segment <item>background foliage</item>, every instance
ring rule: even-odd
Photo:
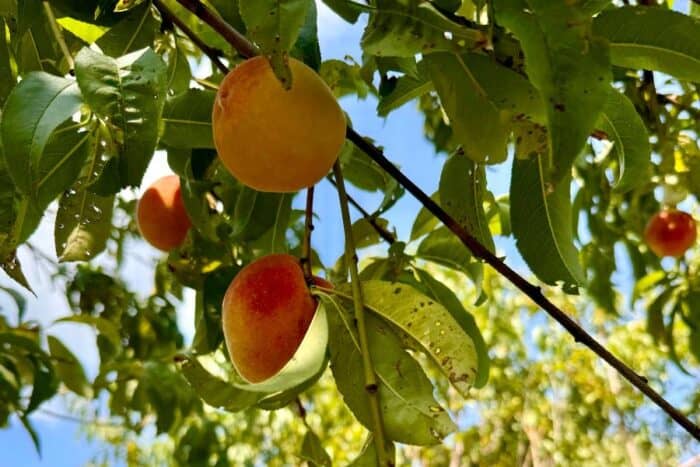
[[[271,395],[242,390],[221,351],[220,301],[226,287],[243,264],[272,251],[300,254],[304,220],[293,196],[257,192],[238,183],[218,162],[211,137],[211,106],[222,73],[149,1],[0,0],[0,262],[7,276],[0,328],[0,425],[19,419],[40,449],[31,419],[48,399],[65,398],[90,433],[114,445],[97,463],[119,458],[133,464],[195,465],[327,463],[373,465],[360,364],[352,344],[351,304],[339,294],[324,300],[330,322],[329,368],[302,386]],[[493,252],[510,239],[547,294],[687,413],[698,413],[697,373],[700,356],[700,258],[697,245],[682,259],[660,260],[643,244],[644,223],[663,206],[678,206],[696,214],[700,189],[700,95],[700,10],[697,4],[530,0],[375,0],[366,4],[347,0],[323,1],[348,23],[365,24],[361,58],[321,60],[317,37],[317,5],[309,0],[210,1],[206,3],[258,45],[271,60],[280,79],[288,79],[284,58],[288,52],[316,68],[338,97],[376,98],[378,115],[386,118],[409,101],[424,115],[424,132],[437,154],[415,154],[430,164],[444,164],[434,199]],[[419,462],[436,465],[615,465],[665,464],[693,452],[687,436],[653,411],[641,396],[555,326],[479,261],[425,210],[419,210],[408,238],[395,238],[388,249],[367,219],[357,219],[352,229],[362,253],[362,275],[370,308],[370,339],[382,385],[387,433],[396,442],[397,463]],[[169,167],[181,177],[185,205],[194,225],[184,245],[153,265],[153,290],[145,295],[129,288],[124,266],[138,234],[133,220],[134,194],[155,151],[166,151]],[[37,258],[66,299],[65,326],[89,326],[96,333],[97,374],[88,376],[77,356],[48,329],[24,318],[31,288],[17,257],[18,249],[36,249],[29,240],[42,221],[53,223],[55,258]],[[369,216],[393,238],[392,213],[404,190],[362,151],[347,143],[339,158],[353,193],[373,193],[379,201]],[[163,2],[231,66],[242,60],[227,42],[174,1]],[[315,251],[313,265],[349,294],[343,258],[323,264]],[[487,184],[487,171],[507,166],[511,176],[508,192],[494,193]],[[177,321],[184,306],[194,306],[195,334],[187,345]],[[453,376],[437,350],[444,350],[470,375],[467,385]],[[429,302],[429,310],[413,322],[410,306]],[[421,338],[441,321],[450,329]],[[187,290],[196,290],[194,303],[182,304]],[[295,400],[298,393],[307,413],[303,420]],[[404,287],[394,295],[381,287]]]

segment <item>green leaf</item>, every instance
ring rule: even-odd
[[[548,144],[550,159],[544,167],[553,172],[553,181],[560,181],[570,174],[573,162],[579,154],[592,130],[606,99],[612,78],[607,42],[591,34],[591,19],[576,3],[545,0],[494,0],[494,8],[498,22],[511,30],[520,41],[525,56],[526,70],[530,80],[540,92],[547,109]]]
[[[22,424],[30,436],[33,444],[40,457],[41,455],[41,446],[39,436],[26,415],[24,415],[19,417]]]
[[[443,106],[449,118],[457,139],[464,147],[467,154],[476,161],[488,163],[498,163],[504,161],[507,155],[506,144],[510,132],[508,125],[510,118],[508,114],[502,111],[490,100],[488,95],[472,73],[466,63],[459,55],[444,53],[437,53],[426,56],[423,61],[428,69]]]
[[[416,342],[441,370],[458,392],[465,397],[476,379],[478,363],[477,353],[472,339],[445,307],[406,284],[373,280],[362,282],[363,295],[365,307],[390,322]],[[348,292],[348,287],[342,285],[339,290]]]
[[[42,210],[61,193],[72,185],[78,177],[85,162],[90,153],[94,152],[97,142],[92,134],[88,131],[84,131],[79,125],[69,120],[54,131],[46,145],[42,156],[32,178],[32,185],[34,189],[33,197],[38,204],[38,208]]]
[[[651,147],[649,143],[649,137],[644,122],[635,109],[631,101],[624,95],[611,88],[607,101],[598,121],[599,128],[606,133],[613,143],[612,153],[616,155],[619,161],[619,177],[614,187],[617,192],[624,192],[632,190],[649,182],[652,170],[651,157]]]
[[[380,243],[381,243],[382,239],[377,231],[367,218],[364,217],[359,219],[352,224],[352,234],[355,242],[355,246],[357,249],[364,248]],[[388,220],[381,218],[375,218],[374,222],[386,230],[388,230]]]
[[[682,80],[700,82],[700,43],[697,39],[700,35],[700,19],[691,17],[675,11],[644,6],[631,6],[606,10],[596,17],[593,24],[594,33],[603,37],[610,41],[610,51],[613,64],[624,67],[636,69],[649,69],[663,72]]]
[[[24,274],[20,263],[16,256],[16,252],[12,251],[6,258],[0,258],[1,263],[0,266],[10,278],[33,294],[34,292],[27,280]]]
[[[371,313],[365,316],[369,350],[377,376],[380,405],[387,437],[398,442],[417,445],[438,445],[446,435],[454,431],[456,427],[442,407],[433,399],[433,387],[418,363],[403,349],[402,342],[390,325]],[[349,301],[328,296],[322,299],[329,308],[327,315],[329,324],[331,367],[336,384],[345,402],[360,423],[371,429],[371,418],[367,393],[362,384],[363,367],[357,332],[350,312],[343,307],[351,305]]]
[[[350,142],[346,142],[341,151],[339,158],[345,179],[357,187],[367,191],[384,191],[391,184],[391,179],[381,167],[366,154]]]
[[[104,197],[97,195],[84,188],[78,190],[72,189],[62,196],[59,203],[55,226],[55,239],[56,253],[59,261],[89,261],[103,251],[110,236],[112,225],[112,214],[115,196]]]
[[[250,38],[260,46],[263,54],[267,56],[276,75],[285,87],[289,88],[292,84],[292,77],[287,62],[287,55],[295,43],[305,22],[311,0],[257,0],[255,1],[245,1],[239,4],[241,16],[245,23]]]
[[[315,2],[310,2],[304,23],[299,33],[299,35],[291,51],[291,55],[305,63],[313,69],[318,72],[321,65],[321,55],[320,46],[318,41],[317,22],[317,8]]]
[[[472,255],[469,249],[450,231],[446,227],[441,226],[431,232],[422,240],[417,249],[416,256],[456,270],[461,271],[469,275],[468,265],[472,259]]]
[[[15,290],[8,287],[0,286],[0,290],[4,291],[8,295],[13,299],[17,308],[18,318],[18,322],[21,323],[24,315],[26,311],[26,298],[20,293]]]
[[[150,49],[141,50],[115,60],[84,47],[76,57],[76,78],[87,103],[98,116],[109,122],[112,135],[118,146],[119,177],[122,186],[138,186],[155,149],[159,130],[159,120],[162,113],[166,91],[167,68],[160,57]]]
[[[302,444],[300,458],[306,461],[312,466],[331,466],[332,462],[330,457],[323,447],[320,438],[310,429],[308,429],[304,437]]]
[[[150,1],[147,1],[132,9],[122,14],[122,19],[97,40],[97,44],[106,55],[113,57],[119,57],[140,49],[151,46],[159,29],[160,25],[153,15]]]
[[[396,80],[395,87],[387,94],[380,97],[377,108],[377,112],[379,116],[386,116],[392,111],[432,90],[433,86],[431,81],[422,77],[418,79],[407,75],[404,75]]]
[[[371,55],[401,57],[412,57],[420,53],[425,54],[438,51],[462,51],[480,46],[485,40],[485,35],[480,31],[463,26],[450,20],[441,13],[429,2],[414,0],[377,0],[372,7],[362,5],[366,11],[370,12],[370,19],[362,38],[361,43],[364,52]],[[451,38],[446,37],[446,33],[451,33]]]
[[[421,207],[413,224],[410,236],[410,240],[414,240],[434,230],[439,223],[438,219],[424,207]],[[440,205],[439,192],[436,192],[431,195],[431,199]]]
[[[90,397],[91,391],[80,361],[75,356],[60,340],[53,336],[47,336],[50,353],[55,362],[55,367],[57,375],[68,389],[81,396],[86,397]]]
[[[363,10],[364,5],[355,3],[354,1],[346,0],[322,0],[327,6],[346,21],[354,24]]]
[[[167,100],[163,112],[162,120],[164,127],[161,142],[173,148],[214,148],[212,132],[212,110],[216,93],[208,90],[189,89],[185,92]]]
[[[461,153],[457,153],[447,159],[443,167],[439,187],[439,192],[441,203],[441,207],[478,240],[492,252],[496,251],[483,208],[486,185],[485,169],[483,165],[478,165]]]
[[[121,345],[121,340],[119,330],[116,324],[108,320],[109,319],[88,315],[73,315],[63,318],[57,319],[55,323],[63,323],[67,322],[87,324],[88,325],[93,326],[98,330],[100,334],[106,338],[118,349]]]
[[[16,70],[13,70],[11,59],[11,48],[10,39],[6,32],[6,22],[4,18],[0,16],[0,109],[4,106],[5,101],[7,97],[16,83]]]
[[[477,374],[473,384],[477,388],[483,387],[488,381],[490,365],[490,360],[487,347],[483,337],[471,313],[467,311],[453,291],[427,271],[420,269],[414,269],[418,275],[421,283],[425,288],[428,295],[442,305],[451,315],[460,326],[464,332],[469,335],[474,345],[477,356]]]
[[[372,434],[370,432],[365,442],[362,450],[358,456],[347,466],[349,467],[383,467],[378,464],[378,460],[376,448]],[[395,448],[394,443],[390,442],[387,445],[387,455],[388,459],[395,460]]]
[[[667,333],[664,325],[664,316],[663,312],[673,295],[674,289],[672,288],[667,288],[653,299],[648,305],[647,310],[647,331],[653,338],[655,343],[662,342]]]
[[[512,230],[516,240],[516,246],[530,268],[540,280],[551,285],[562,282],[566,290],[571,290],[585,281],[576,248],[573,243],[573,236],[571,216],[570,189],[571,175],[566,177],[555,185],[545,180],[544,162],[542,156],[537,156],[527,159],[514,159],[510,192]]]
[[[228,411],[235,412],[243,410],[255,404],[264,394],[242,390],[223,380],[213,375],[203,367],[197,358],[193,357],[183,362],[181,366],[182,373],[197,394],[208,404],[216,408],[220,408]]]
[[[91,44],[98,40],[109,28],[86,22],[70,17],[57,18],[57,23],[64,29],[68,31],[72,34],[86,42],[87,44]]]
[[[13,90],[7,100],[0,123],[0,134],[4,151],[5,165],[17,188],[27,195],[33,194],[34,186],[32,182],[46,145],[55,129],[79,110],[82,100],[79,90],[74,81],[41,72],[33,72],[26,76]]]
[[[188,90],[192,76],[187,56],[177,41],[177,38],[174,38],[175,46],[169,50],[167,66],[168,66],[166,89],[170,92],[177,94]]]

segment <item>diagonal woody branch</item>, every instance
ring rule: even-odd
[[[437,218],[472,251],[473,255],[487,263],[507,279],[567,330],[576,341],[585,345],[622,375],[628,381],[646,396],[696,439],[700,441],[700,427],[694,423],[685,415],[651,387],[646,378],[638,374],[589,334],[569,316],[542,294],[541,288],[531,283],[493,254],[385,157],[381,150],[365,139],[351,128],[347,126],[346,137],[376,162],[391,176],[417,199],[430,212]],[[251,42],[198,0],[176,0],[182,5],[191,11],[218,32],[242,55],[247,57],[257,54],[257,50]]]

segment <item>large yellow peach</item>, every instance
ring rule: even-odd
[[[318,305],[311,294],[298,259],[288,254],[270,254],[247,265],[236,275],[225,293],[222,305],[223,330],[228,352],[237,371],[247,381],[253,383],[264,381],[277,374],[294,355],[306,334]],[[315,278],[314,283],[329,288],[329,283]]]
[[[184,206],[181,194],[180,179],[175,175],[161,177],[148,188],[144,192],[138,202],[136,219],[138,228],[144,239],[154,247],[167,252],[181,245],[185,238],[191,223]]]
[[[212,118],[214,142],[219,156],[225,167],[242,183],[259,191],[276,192],[293,192],[315,184],[326,175],[337,158],[345,137],[345,117],[330,89],[315,72],[301,61],[290,58],[289,63],[292,75],[292,88],[286,91],[275,75],[267,59],[259,56],[247,60],[236,67],[221,82],[214,104]]]

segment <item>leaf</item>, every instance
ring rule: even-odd
[[[87,103],[98,116],[110,123],[110,128],[118,146],[119,177],[122,186],[138,186],[155,149],[158,136],[158,123],[162,113],[166,90],[167,68],[160,57],[150,49],[141,50],[115,60],[84,47],[77,55],[75,72],[78,83]]]
[[[174,38],[175,46],[168,51],[168,65],[166,89],[170,92],[177,94],[188,90],[192,76],[189,63],[186,54],[179,45],[176,38]]]
[[[378,394],[387,438],[403,443],[418,445],[435,445],[456,428],[442,407],[437,404],[433,397],[433,387],[418,363],[402,348],[402,343],[390,325],[373,314],[367,314],[365,318],[369,349],[378,381]],[[360,423],[368,428],[372,426],[367,393],[362,384],[358,384],[363,374],[362,360],[356,328],[352,323],[351,314],[343,307],[351,304],[347,300],[337,300],[333,297],[323,297],[323,301],[329,308],[327,315],[329,324],[329,344],[331,367],[336,384],[345,402]]]
[[[381,467],[378,462],[376,447],[371,432],[365,442],[362,450],[358,456],[347,466],[349,467]],[[388,459],[395,460],[395,447],[393,442],[387,442],[387,455]]]
[[[489,100],[488,96],[460,56],[453,54],[437,53],[426,56],[423,61],[426,65],[439,96],[443,107],[449,118],[456,137],[463,146],[467,154],[476,161],[487,163],[498,163],[504,161],[507,155],[506,144],[510,132],[508,126],[509,116],[501,111]]]
[[[664,324],[664,319],[663,312],[669,301],[673,296],[674,288],[667,288],[653,299],[647,308],[647,331],[653,338],[655,343],[662,342],[666,334],[666,330]]]
[[[78,177],[83,166],[90,152],[94,152],[96,141],[93,134],[80,128],[80,125],[69,120],[52,133],[37,167],[32,177],[33,197],[37,204],[37,208],[43,209],[60,194],[71,186]]]
[[[255,205],[255,202],[260,192],[243,185],[239,193],[235,206],[232,220],[233,232],[234,235],[239,235],[244,231],[252,216]]]
[[[302,444],[300,458],[306,461],[313,466],[331,466],[332,462],[330,457],[323,447],[321,441],[315,433],[310,429],[308,429],[304,437]]]
[[[160,26],[154,17],[151,8],[151,2],[147,1],[132,9],[122,15],[122,19],[97,40],[97,44],[104,53],[106,55],[113,57],[120,57],[129,53],[152,45]]]
[[[485,215],[483,206],[486,189],[486,179],[484,165],[478,165],[461,153],[458,153],[448,158],[443,167],[439,185],[439,194],[441,202],[441,207],[482,244],[492,252],[495,252],[494,242]]]
[[[311,0],[257,0],[255,1],[245,1],[239,4],[240,13],[248,31],[248,35],[261,49],[263,54],[268,57],[276,75],[285,87],[289,88],[292,84],[292,77],[287,62],[287,53],[295,43],[304,24]]]
[[[222,380],[208,372],[196,358],[192,357],[184,361],[181,366],[182,373],[194,390],[205,402],[213,407],[218,408],[233,412],[241,411],[253,405],[262,397],[263,393],[259,393],[241,390],[230,383]]]
[[[438,219],[424,207],[421,207],[417,215],[413,224],[410,236],[410,240],[414,240],[434,230],[439,223]],[[440,205],[439,191],[431,194],[431,199]]]
[[[352,1],[346,0],[322,0],[324,4],[328,6],[332,10],[346,21],[350,23],[354,24],[363,10],[364,5],[358,4]]]
[[[16,83],[16,74],[11,62],[11,46],[9,38],[5,32],[6,30],[6,22],[4,18],[0,16],[0,109],[3,107],[6,99]]]
[[[370,223],[368,219],[364,217],[359,219],[352,224],[352,233],[356,249],[365,248],[380,243],[382,240],[379,234],[372,224]],[[373,222],[388,231],[388,220],[381,218],[375,218]]]
[[[86,42],[88,44],[92,44],[105,34],[105,33],[109,28],[86,22],[70,17],[57,18],[57,23],[64,29],[68,31],[72,34]]]
[[[619,177],[614,187],[615,191],[622,192],[630,191],[649,182],[652,170],[651,157],[651,148],[646,127],[631,101],[624,95],[611,88],[607,101],[598,121],[599,128],[605,132],[613,143],[612,153],[619,158]]]
[[[167,100],[163,112],[162,120],[164,127],[161,142],[173,148],[214,148],[212,132],[212,110],[216,93],[208,90],[189,89],[185,92]]]
[[[445,227],[441,226],[431,232],[422,240],[417,249],[416,256],[459,271],[469,274],[468,265],[472,259],[472,255],[469,249],[461,243],[461,241]]]
[[[369,55],[401,57],[413,57],[417,54],[448,50],[453,51],[476,48],[485,43],[485,37],[482,32],[451,21],[436,9],[431,3],[417,0],[377,0],[372,7],[362,5],[365,11],[370,12],[370,18],[361,41],[363,51]],[[451,38],[446,37],[446,33],[450,33]]]
[[[317,9],[315,1],[309,3],[305,20],[298,37],[291,51],[291,55],[305,63],[313,69],[318,72],[321,65],[321,53],[318,39],[317,24]]]
[[[20,263],[16,256],[16,252],[12,251],[6,258],[0,258],[1,263],[0,266],[10,278],[33,294],[34,292],[27,280],[24,274]]]
[[[30,436],[33,444],[36,450],[41,458],[41,446],[39,437],[35,429],[30,422],[28,417],[25,414],[19,417],[22,424]]]
[[[645,6],[631,6],[606,10],[596,17],[593,24],[594,33],[603,37],[610,41],[610,51],[612,63],[618,66],[636,69],[649,69],[663,72],[682,80],[700,82],[700,43],[697,39],[700,35],[700,19],[691,17],[675,11]]]
[[[419,79],[406,75],[397,79],[394,88],[386,95],[380,97],[377,108],[377,112],[379,116],[386,116],[392,111],[432,90],[433,86],[431,81],[422,77]]]
[[[81,396],[86,397],[90,397],[91,391],[81,364],[75,356],[60,340],[53,336],[47,336],[50,353],[55,362],[55,368],[58,376],[68,389]]]
[[[562,282],[565,290],[573,290],[585,280],[573,239],[571,206],[569,198],[571,176],[569,175],[555,185],[545,180],[545,170],[542,155],[526,159],[514,158],[510,191],[510,209],[512,230],[516,240],[516,246],[530,268],[540,280],[551,285]]]
[[[115,324],[107,319],[95,316],[87,315],[74,315],[58,319],[54,322],[59,323],[72,322],[86,324],[93,326],[98,330],[100,334],[106,338],[118,349],[121,345],[121,340],[119,330]]]
[[[544,166],[553,173],[552,181],[559,182],[570,174],[573,162],[583,148],[604,104],[612,78],[606,41],[591,34],[591,20],[576,3],[545,0],[494,0],[494,8],[498,22],[511,30],[520,41],[525,57],[526,71],[530,80],[540,92],[547,109],[547,117],[549,160]]]
[[[483,387],[488,381],[490,365],[490,360],[487,347],[483,337],[471,313],[466,310],[460,301],[452,290],[428,272],[421,269],[414,269],[418,275],[421,283],[426,289],[426,294],[441,304],[447,310],[473,342],[477,356],[477,374],[473,384],[477,388]]]
[[[367,191],[384,191],[391,183],[391,179],[381,167],[367,155],[350,142],[346,142],[341,151],[339,159],[345,179],[357,187]]]
[[[55,227],[55,241],[56,251],[59,261],[89,261],[103,251],[110,236],[112,225],[112,214],[115,196],[104,197],[95,194],[84,188],[79,190],[72,189],[60,198]]]
[[[390,322],[415,341],[440,369],[462,396],[467,397],[470,388],[476,379],[478,362],[477,354],[473,340],[447,310],[440,304],[422,294],[408,284],[371,280],[362,282],[363,296],[365,307]],[[344,291],[349,288],[342,286],[338,290]]]
[[[56,128],[79,110],[82,100],[79,90],[74,81],[41,72],[34,72],[29,74],[16,86],[7,99],[0,123],[0,133],[4,150],[5,166],[15,185],[23,194],[32,195],[34,186],[32,182],[46,145],[51,135]]]

